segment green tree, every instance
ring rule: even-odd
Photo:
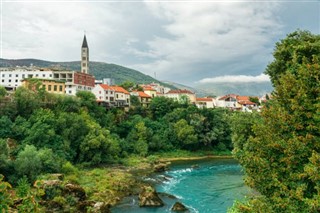
[[[162,118],[165,115],[173,110],[178,107],[178,103],[173,101],[174,100],[164,97],[156,97],[154,98],[153,98],[149,106],[149,108],[151,112],[153,118],[156,119]]]
[[[286,39],[282,40],[281,45],[277,44],[276,53],[285,55],[275,57],[273,64],[279,64],[284,66],[278,72],[269,72],[275,83],[275,91],[269,105],[262,113],[263,120],[253,126],[253,137],[250,137],[245,143],[241,142],[243,147],[235,151],[235,155],[243,166],[246,174],[246,183],[251,187],[257,190],[262,196],[251,199],[248,204],[239,204],[239,210],[244,206],[252,212],[258,211],[264,206],[268,206],[268,212],[317,212],[320,208],[320,172],[319,174],[320,164],[320,80],[319,63],[317,58],[319,55],[319,49],[313,45],[320,44],[320,37],[303,32],[293,33],[294,37],[290,34]],[[283,52],[282,49],[294,50],[294,54],[288,56],[286,51]],[[314,42],[310,45],[310,39]],[[309,50],[309,46],[314,46]],[[278,60],[286,60],[281,62]]]
[[[5,88],[1,86],[0,87],[0,98],[4,97],[5,95],[6,97],[7,92]]]
[[[9,192],[9,188],[10,190],[11,186],[8,182],[3,181],[4,177],[1,173],[0,175],[0,211],[3,212],[9,212],[9,207],[12,203],[12,199],[10,194]]]
[[[18,113],[20,115],[24,117],[28,117],[36,110],[40,108],[42,103],[41,98],[37,93],[37,92],[29,90],[23,87],[18,87],[14,94],[14,101],[15,101]]]
[[[15,162],[15,169],[17,173],[21,177],[25,175],[28,179],[32,183],[41,172],[42,168],[42,163],[37,151],[36,147],[35,147],[31,145],[26,145],[26,146],[23,150],[18,153],[17,158]]]
[[[320,45],[319,41],[320,39],[320,35],[314,35],[307,31],[299,30],[289,34],[286,38],[276,43],[275,50],[273,54],[275,60],[267,66],[265,73],[269,75],[274,86],[276,86],[281,76],[287,72],[295,74],[299,65],[304,64],[308,64],[312,63],[316,57],[319,62],[320,56]]]
[[[180,120],[174,124],[174,130],[176,135],[179,142],[183,148],[192,149],[194,148],[194,146],[197,142],[197,136],[193,127],[189,125],[188,124],[186,120],[182,119]]]

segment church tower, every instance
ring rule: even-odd
[[[86,38],[86,35],[84,35],[84,37],[81,49],[81,72],[84,73],[88,74],[89,70],[89,50]]]

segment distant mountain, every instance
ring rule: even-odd
[[[253,82],[249,83],[214,83],[198,84],[194,87],[201,90],[202,90],[210,94],[215,94],[213,95],[219,96],[227,94],[234,94],[252,96],[261,96],[267,93],[273,92],[273,88],[270,82],[256,83],[251,83]]]
[[[166,81],[162,81],[169,85],[171,85],[179,89],[186,89],[195,93],[197,96],[198,97],[212,96],[213,94],[202,89],[196,88],[195,88],[181,84],[174,82]]]
[[[160,83],[165,86],[172,88],[172,86],[159,81],[155,79],[136,70],[114,64],[110,64],[101,62],[89,62],[89,70],[90,74],[94,75],[96,79],[101,80],[104,78],[110,78],[114,79],[116,84],[120,84],[126,81],[131,81],[135,83],[143,84],[155,82]],[[8,59],[0,59],[0,67],[9,67],[24,66],[28,66],[32,65],[38,67],[45,68],[49,68],[63,70],[71,70],[80,71],[80,61],[64,62],[54,62],[42,60],[34,59],[14,59],[16,60]]]

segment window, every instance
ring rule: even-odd
[[[8,82],[11,82],[11,79],[9,79]]]
[[[86,57],[82,57],[82,60],[86,60]]]
[[[54,91],[57,91],[57,85],[54,85]]]
[[[25,74],[22,74],[22,78],[24,79],[25,78]]]
[[[107,94],[108,94],[108,91],[104,92]]]
[[[63,91],[63,86],[61,84],[59,87],[59,91]]]
[[[81,64],[84,66],[86,66],[86,63]]]
[[[18,79],[16,79],[15,82],[18,82]]]
[[[106,100],[108,100],[108,96],[106,96]]]
[[[111,96],[113,93],[113,91],[110,91]]]
[[[11,73],[10,75],[9,73],[9,77],[12,77]]]
[[[101,94],[101,91],[99,91],[99,94]]]
[[[50,74],[49,77],[52,77],[52,74]]]
[[[118,95],[119,94],[116,94],[116,98],[119,98]]]
[[[70,89],[69,92],[70,95],[72,93]]]
[[[51,85],[48,85],[48,91],[51,91]]]
[[[2,74],[2,77],[5,77],[5,74]]]
[[[100,101],[102,98],[100,95],[99,97]]]
[[[2,79],[2,82],[4,82],[4,79]]]
[[[45,74],[41,75],[44,77],[45,77]]]
[[[17,75],[16,73],[16,77],[19,77],[18,73]]]

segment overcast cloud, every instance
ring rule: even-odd
[[[133,68],[161,80],[167,80],[186,84],[230,81],[255,82],[268,81],[268,77],[262,74],[266,66],[272,59],[272,53],[275,43],[297,28],[308,30],[314,33],[320,33],[320,1],[299,2],[295,1],[243,1],[235,2],[215,1],[137,2],[102,2],[56,1],[38,2],[25,0],[17,2],[11,1],[2,1],[2,44],[1,48],[2,58],[34,58],[55,61],[74,61],[80,59],[80,48],[85,30],[87,36],[91,60],[117,64]]]

